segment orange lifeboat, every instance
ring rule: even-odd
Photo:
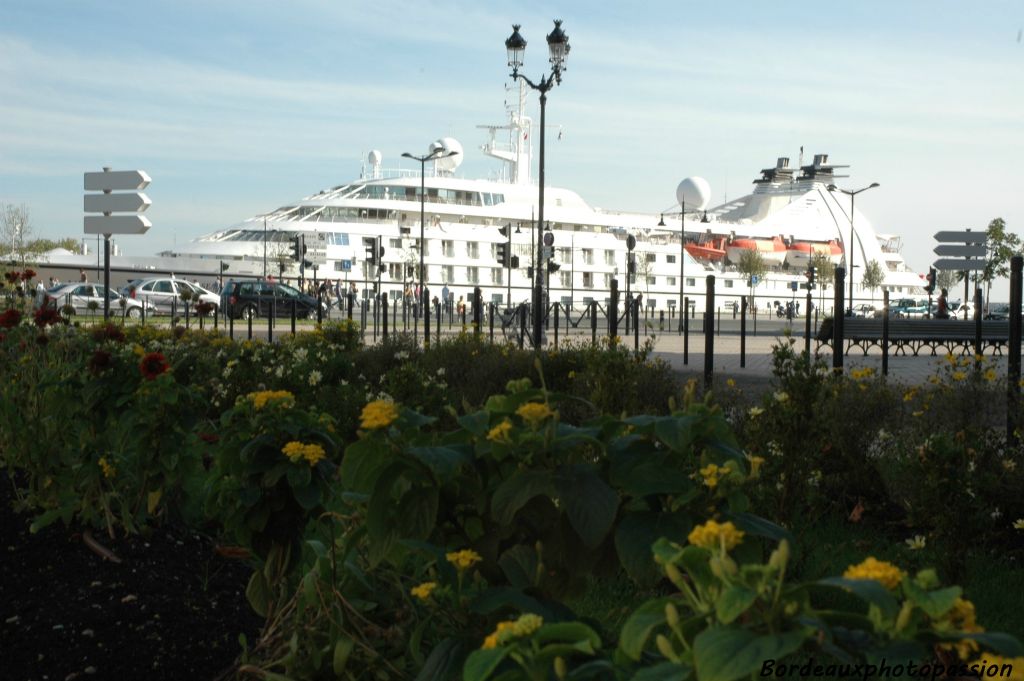
[[[789,248],[786,254],[786,262],[792,267],[803,268],[808,266],[809,261],[812,257],[819,256],[827,257],[834,264],[838,264],[842,258],[843,250],[836,240],[831,240],[826,243],[802,241],[793,243]]]
[[[685,247],[687,252],[694,258],[700,260],[715,261],[719,261],[725,258],[726,254],[726,250],[725,245],[726,241],[726,237],[704,237],[696,241],[687,243]]]
[[[787,254],[787,248],[782,238],[777,236],[771,239],[757,238],[734,238],[727,245],[725,250],[729,261],[738,265],[743,252],[751,250],[759,252],[767,265],[781,265]]]

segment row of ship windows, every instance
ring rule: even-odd
[[[505,202],[504,194],[446,189],[442,188],[426,188],[426,201],[433,203],[472,206],[494,206]],[[370,185],[362,188],[349,198],[364,199],[399,200],[419,201],[420,193],[420,187],[377,185]]]
[[[440,256],[452,258],[466,256],[472,259],[480,259],[481,242],[457,242],[450,240],[442,240]],[[585,265],[594,265],[601,256],[605,265],[616,266],[616,258],[620,251],[605,249],[584,249],[579,249],[581,263]],[[419,238],[391,238],[388,243],[391,249],[411,249],[419,251]],[[555,257],[566,264],[573,261],[573,248],[555,248]],[[533,248],[524,244],[513,244],[513,254],[530,257]],[[648,263],[657,262],[657,254],[653,253],[637,254]],[[489,257],[496,258],[498,244],[489,243]],[[676,255],[667,254],[665,260],[668,264],[677,263]],[[430,255],[432,249],[429,240],[424,251],[425,256]],[[456,248],[456,244],[464,244],[465,248]]]
[[[261,230],[241,230],[223,237],[220,241],[237,241],[260,242],[265,240],[269,243],[290,243],[298,236],[302,235],[306,237],[307,242],[309,246],[310,233],[276,230],[269,230],[265,232]],[[336,232],[321,232],[325,235],[327,244],[345,246],[350,244],[348,233]]]
[[[432,266],[427,265],[426,270],[427,280],[436,280],[440,274],[440,280],[446,284],[451,283],[475,285],[483,283],[495,285],[505,285],[506,268],[489,268],[469,267],[459,268],[461,276],[456,279],[456,267],[452,265]],[[402,263],[386,263],[387,270],[381,275],[392,282],[403,281],[414,281],[416,266]],[[593,288],[600,283],[602,288],[610,289],[613,273],[601,273],[581,272],[576,280],[585,288]],[[551,276],[552,283],[557,281],[561,287],[569,288],[574,285],[573,272],[561,271]],[[375,266],[363,261],[360,274],[365,279],[375,279],[377,275]],[[351,272],[352,261],[335,261],[335,272]],[[677,286],[678,277],[662,277],[664,285],[670,287]],[[658,277],[647,276],[645,285],[654,286],[658,285]],[[687,277],[686,282],[687,287],[696,286],[696,279]],[[733,288],[734,281],[726,279],[724,283],[725,288]]]

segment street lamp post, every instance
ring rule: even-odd
[[[851,206],[849,219],[850,223],[850,239],[848,247],[843,250],[847,255],[847,264],[849,272],[849,290],[848,313],[852,316],[853,306],[853,289],[854,285],[853,266],[854,224],[854,200],[856,195],[864,191],[880,186],[879,183],[875,182],[864,188],[857,190],[851,190],[841,189],[832,183],[826,187],[831,192],[837,191],[850,196]]]
[[[549,59],[552,69],[550,74],[541,77],[539,83],[535,83],[518,72],[523,63],[523,56],[527,43],[519,32],[520,25],[513,24],[514,32],[505,42],[508,55],[508,66],[512,68],[511,78],[520,79],[532,88],[540,92],[540,135],[538,183],[539,187],[538,214],[536,230],[536,245],[537,249],[533,298],[534,314],[533,325],[534,345],[538,352],[541,346],[543,318],[543,276],[541,267],[543,242],[541,235],[544,223],[544,178],[545,156],[545,107],[548,90],[560,83],[567,55],[570,49],[568,37],[561,29],[561,20],[554,20],[555,28],[546,38],[549,49]]]
[[[419,310],[422,315],[428,303],[424,284],[425,272],[424,256],[425,252],[425,162],[458,155],[458,151],[452,150],[445,152],[444,147],[435,143],[428,154],[421,156],[416,156],[407,152],[402,154],[403,157],[420,162],[421,166],[421,190],[420,194],[421,216],[419,252]],[[429,330],[425,323],[424,328],[425,337],[429,337]]]

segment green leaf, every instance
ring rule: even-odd
[[[449,482],[463,465],[468,463],[472,460],[470,455],[467,451],[449,447],[412,447],[407,450],[409,454],[427,466],[440,483]]]
[[[693,426],[700,418],[692,415],[672,416],[661,418],[655,422],[655,436],[671,450],[678,453],[690,454],[694,438]]]
[[[246,596],[249,603],[255,612],[262,617],[266,617],[269,609],[271,599],[269,586],[266,579],[261,572],[255,571],[251,576],[246,589]]]
[[[733,584],[725,588],[716,600],[715,607],[718,618],[723,624],[729,624],[746,611],[757,600],[757,592],[741,585]]]
[[[822,585],[835,587],[847,590],[868,603],[877,607],[885,619],[892,620],[898,615],[899,606],[895,599],[880,582],[872,580],[861,580],[838,577],[833,577],[820,580],[816,583]]]
[[[423,540],[430,536],[436,525],[438,509],[438,489],[421,487],[408,491],[402,498],[398,505],[398,522],[402,537]]]
[[[461,416],[457,420],[458,424],[464,429],[477,437],[485,437],[489,430],[490,414],[486,411],[479,411]]]
[[[557,622],[559,623],[544,624],[533,634],[533,639],[542,644],[554,642],[587,642],[591,647],[591,651],[600,649],[601,645],[600,637],[592,628],[581,622]]]
[[[499,557],[498,562],[510,585],[516,588],[524,589],[535,585],[538,565],[538,557],[534,548],[519,544],[512,547],[506,551]]]
[[[978,642],[983,648],[991,650],[1003,656],[1010,657],[1019,657],[1024,656],[1024,645],[1021,644],[1020,640],[1010,634],[998,632],[987,632],[985,633],[966,633],[957,635],[955,639],[972,639]]]
[[[493,518],[502,525],[507,525],[511,524],[516,512],[535,496],[542,495],[555,496],[550,471],[535,471],[527,470],[519,472],[502,482],[495,491],[491,501],[491,513]]]
[[[709,559],[711,554],[708,550],[696,546],[688,545],[681,551],[679,562],[683,569],[691,578],[700,591],[707,591],[711,585],[717,581],[711,572]]]
[[[315,482],[310,482],[307,484],[293,489],[293,495],[295,499],[303,509],[308,511],[318,506],[321,502],[321,496],[319,488]]]
[[[350,654],[354,647],[354,641],[347,637],[343,637],[336,642],[333,652],[332,668],[335,675],[341,675],[345,668]]]
[[[659,538],[680,539],[685,538],[690,528],[688,522],[677,514],[663,513],[652,511],[639,511],[625,514],[618,523],[615,534],[615,545],[620,562],[632,579],[642,584],[652,584],[662,577],[662,572],[653,559],[653,546]]]
[[[684,470],[669,463],[670,457],[664,453],[645,452],[623,452],[613,460],[610,477],[610,482],[629,495],[640,497],[657,494],[682,494],[690,491],[694,485]]]
[[[934,619],[939,618],[951,609],[962,593],[962,589],[956,586],[931,591],[927,591],[918,586],[915,581],[905,576],[902,583],[904,592],[909,600],[915,605],[919,607],[930,617]]]
[[[616,516],[619,504],[618,495],[595,472],[590,466],[578,465],[567,468],[563,468],[555,479],[561,506],[565,511],[572,526],[587,547],[592,548],[601,543],[611,529]]]
[[[737,528],[751,535],[763,537],[777,541],[785,539],[794,544],[794,538],[788,530],[770,521],[756,515],[744,512],[729,512],[721,514],[727,520],[731,520]]]
[[[802,631],[771,635],[759,635],[745,629],[716,628],[703,630],[694,640],[694,661],[698,677],[702,681],[730,681],[760,673],[765,662],[771,660],[780,661],[799,649],[807,637]]]
[[[671,662],[664,662],[642,669],[633,676],[629,681],[682,681],[690,676],[692,672],[692,668],[688,666]]]
[[[464,653],[463,645],[458,639],[448,638],[439,642],[431,652],[414,681],[446,681],[453,678],[458,669]]]
[[[367,494],[373,490],[377,477],[384,469],[390,461],[386,447],[373,439],[363,439],[355,442],[346,448],[340,469],[339,478],[346,491],[352,491]]]
[[[468,657],[463,667],[462,681],[485,681],[497,668],[511,649],[508,645],[495,648],[475,650]]]
[[[633,612],[622,627],[619,638],[619,648],[626,656],[635,661],[639,661],[648,640],[654,629],[665,624],[665,605],[673,601],[668,597],[664,597],[647,601]]]

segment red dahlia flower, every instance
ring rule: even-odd
[[[50,306],[43,306],[36,311],[34,315],[35,324],[41,328],[45,328],[47,326],[65,323],[65,321],[54,307]]]
[[[0,327],[8,329],[15,327],[20,323],[22,316],[21,312],[13,308],[8,308],[0,317]]]
[[[95,374],[99,374],[113,366],[112,357],[109,352],[102,350],[95,350],[88,363],[88,367],[91,373]]]
[[[33,269],[27,269],[22,272],[21,277],[23,281],[28,281],[35,277],[37,274]]]
[[[160,375],[168,371],[170,367],[166,359],[162,353],[157,352],[153,352],[144,356],[139,365],[140,371],[147,380],[154,380]]]
[[[5,273],[5,277],[6,281],[12,285],[19,281],[21,277],[21,273],[16,271],[9,271]]]

